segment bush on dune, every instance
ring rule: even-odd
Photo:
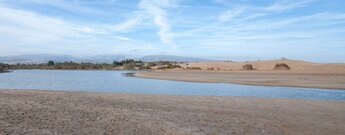
[[[274,68],[274,70],[291,70],[291,68],[285,63],[277,63]]]
[[[254,70],[253,65],[249,64],[245,64],[244,66],[243,64],[243,70]]]
[[[192,70],[203,70],[199,67],[187,67],[187,69]]]
[[[169,69],[182,68],[180,65],[171,64],[169,63],[168,65],[159,67],[157,68],[162,70],[163,69]]]
[[[213,66],[212,68],[207,68],[207,70],[214,70]]]

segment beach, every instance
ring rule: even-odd
[[[27,90],[0,90],[0,134],[121,134],[138,134],[142,135],[161,134],[246,134],[292,134],[296,135],[300,134],[321,135],[325,134],[340,135],[345,132],[345,101],[310,100],[288,99],[271,99],[244,97],[189,96],[159,95],[130,94],[112,93],[78,92],[47,91]]]

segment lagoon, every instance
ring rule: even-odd
[[[318,89],[312,88],[277,87],[269,86],[256,86],[221,83],[207,83],[187,82],[163,80],[148,79],[129,77],[124,74],[131,72],[129,71],[111,71],[89,70],[16,70],[10,73],[0,73],[0,89],[48,90],[71,91],[103,92],[125,93],[148,94],[186,95],[201,96],[234,96],[247,97],[270,98],[284,98],[305,99],[328,100],[345,100],[345,90]]]

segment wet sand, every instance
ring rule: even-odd
[[[136,77],[147,78],[161,79],[168,80],[189,81],[196,82],[211,82],[232,83],[250,85],[277,86],[298,87],[314,88],[337,89],[345,89],[345,73],[341,72],[337,73],[319,73],[315,72],[311,73],[303,73],[287,71],[153,71],[151,72],[142,72],[134,74]]]
[[[302,100],[290,99],[268,99],[237,97],[182,96],[156,95],[124,94],[73,92],[43,91],[28,91],[0,90],[0,134],[109,134],[138,134],[142,135],[163,134],[264,134],[323,135],[325,134],[342,135],[345,133],[345,101]]]

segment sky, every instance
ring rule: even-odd
[[[321,62],[345,62],[345,0],[339,0],[0,0],[0,56],[28,54],[65,54],[74,56],[109,55],[125,54],[130,55],[175,55],[227,60],[257,60],[286,58]]]

